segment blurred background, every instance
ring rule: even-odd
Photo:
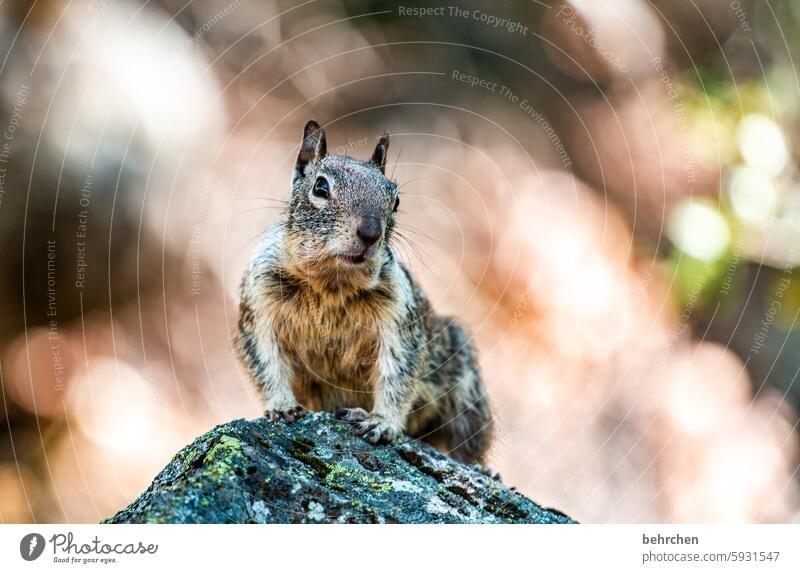
[[[798,427],[800,420],[800,274],[800,97],[800,4],[789,0],[600,0],[432,3],[383,1],[127,0],[5,0],[0,12],[0,522],[97,522],[132,501],[179,448],[217,423],[261,414],[259,399],[233,357],[231,335],[237,319],[237,285],[254,242],[282,210],[303,124],[312,116],[326,126],[329,151],[367,158],[383,129],[391,130],[390,173],[402,186],[399,251],[441,312],[458,314],[473,332],[499,428],[488,464],[524,494],[586,522],[799,522]]]

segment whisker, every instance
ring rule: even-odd
[[[405,182],[398,185],[398,191],[402,189],[406,186],[410,184],[421,180],[428,179],[434,177],[431,175],[427,175],[429,176],[423,176],[417,177]]]
[[[428,250],[421,244],[417,242],[411,240],[407,237],[404,236],[404,239],[411,245],[413,249],[419,252],[423,258],[428,260],[437,261],[441,260],[441,257],[437,257],[435,256],[431,257]],[[438,264],[436,264],[437,268],[442,269],[442,267]]]
[[[274,198],[276,197],[262,196],[248,196],[244,197],[235,197],[234,200],[259,200],[270,201],[274,202],[288,205],[289,201],[284,199]]]
[[[404,252],[408,248],[424,266],[426,269],[439,278],[443,268],[438,264],[436,265],[438,272],[430,267],[428,264],[428,260],[437,260],[433,258],[418,245],[416,244],[403,234],[398,232],[393,235],[392,239],[396,239],[401,242],[392,243],[400,250],[401,246]]]
[[[390,241],[390,245],[392,249],[396,252],[402,263],[406,266],[410,266],[411,261],[406,250],[404,245],[402,243]]]
[[[395,228],[403,231],[407,231],[419,236],[420,236],[433,242],[437,241],[431,236],[424,233],[418,229],[409,226],[403,225],[398,224]]]
[[[395,172],[399,163],[399,160],[403,150],[404,146],[404,142],[401,142],[401,146],[396,158],[395,163],[393,167],[391,175],[391,179],[393,180],[395,175]]]
[[[282,210],[282,208],[278,206],[261,206],[255,208],[236,213],[231,216],[231,218],[235,218],[239,217],[255,212],[267,210],[278,210],[278,209]]]
[[[247,248],[255,241],[259,239],[265,235],[270,229],[268,228],[260,232],[250,239],[236,252],[237,257],[243,250]],[[272,224],[275,226],[281,227],[285,226],[285,222],[279,219]]]

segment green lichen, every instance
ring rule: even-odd
[[[392,491],[392,485],[388,482],[379,482],[376,480],[369,486],[374,490],[383,493],[388,493]]]
[[[457,463],[419,441],[373,447],[354,434],[351,427],[323,413],[311,413],[292,424],[259,419],[250,421],[238,420],[217,427],[180,451],[139,498],[108,521],[115,523],[221,523],[232,522],[309,523],[313,522],[368,523],[487,523],[508,522],[531,523],[567,523],[569,519],[561,513],[545,509],[467,466]],[[263,504],[270,512],[254,511],[255,504]],[[432,496],[439,500],[432,505]]]
[[[323,460],[317,457],[307,453],[298,448],[292,448],[288,452],[296,459],[311,467],[321,478],[325,479],[332,469],[332,466]]]
[[[359,485],[364,486],[378,492],[387,493],[392,489],[391,483],[375,479],[362,471],[339,463],[328,466],[331,469],[325,477],[325,483],[338,489],[342,489],[351,485]]]
[[[330,470],[325,477],[325,483],[338,489],[344,488],[349,479],[353,476],[354,471],[350,469],[338,463],[330,466]]]
[[[228,435],[222,435],[219,440],[209,451],[206,455],[204,461],[205,474],[221,477],[229,477],[236,474],[236,470],[241,464],[243,458],[242,451],[242,443],[237,439]]]

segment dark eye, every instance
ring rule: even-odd
[[[330,196],[330,190],[328,181],[323,177],[318,177],[314,185],[313,191],[313,195],[327,200]]]
[[[393,209],[393,213],[396,212],[397,212],[400,202],[399,194],[396,198]]]

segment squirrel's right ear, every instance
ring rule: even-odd
[[[294,171],[294,180],[304,177],[308,165],[325,157],[327,153],[325,132],[315,120],[309,120],[304,129],[303,138]]]
[[[381,173],[385,173],[385,169],[388,153],[388,149],[390,142],[390,136],[387,130],[380,139],[375,149],[371,158],[371,162],[378,167]]]

